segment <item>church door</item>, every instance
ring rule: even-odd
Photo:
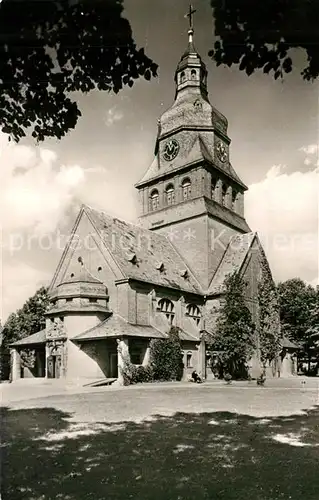
[[[48,378],[60,378],[61,376],[61,370],[62,360],[61,355],[52,355],[47,358],[47,372]]]
[[[52,355],[47,358],[47,377],[50,378],[54,378],[54,355],[53,357]]]
[[[57,355],[56,357],[55,355],[55,364],[54,368],[55,378],[60,378],[61,376],[61,368],[62,362],[61,355]]]

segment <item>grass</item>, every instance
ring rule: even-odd
[[[95,393],[57,396],[26,402],[2,408],[3,459],[2,464],[2,500],[49,500],[53,499],[74,500],[90,499],[99,500],[149,499],[190,500],[214,499],[221,500],[301,500],[318,500],[319,482],[319,407],[312,406],[317,394],[294,389],[289,390],[225,386],[213,389],[203,385],[187,387],[132,388],[116,391],[102,391]],[[309,409],[300,413],[301,405]]]

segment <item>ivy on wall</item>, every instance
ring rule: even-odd
[[[261,277],[258,284],[258,300],[259,312],[258,316],[259,320],[258,323],[259,345],[261,362],[264,368],[267,362],[276,359],[281,349],[280,317],[279,310],[279,302],[275,284],[274,283],[267,263],[264,260],[260,262],[261,268]]]

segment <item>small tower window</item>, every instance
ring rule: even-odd
[[[226,201],[227,187],[225,184],[223,184],[222,189],[222,205],[226,206],[224,205],[226,205]]]
[[[215,200],[215,196],[216,192],[215,194],[216,186],[216,182],[217,181],[213,180],[211,182],[211,199],[214,200]]]
[[[236,205],[237,197],[237,193],[233,188],[232,195],[232,210],[235,211],[236,211]]]
[[[175,201],[175,193],[174,186],[171,184],[169,184],[166,189],[166,204],[169,205],[173,205]]]
[[[197,70],[193,69],[191,71],[191,80],[195,80],[197,75],[196,76],[196,71]]]
[[[153,211],[157,210],[159,207],[159,194],[157,190],[153,190],[151,193],[150,198],[150,210]]]
[[[191,198],[191,182],[189,178],[185,179],[184,179],[182,183],[182,188],[183,200],[186,200]]]
[[[180,83],[181,83],[185,82],[186,78],[185,72],[183,70],[180,75]]]
[[[160,299],[158,303],[158,310],[164,314],[167,318],[169,320],[170,324],[172,324],[174,319],[175,314],[174,310],[174,306],[173,302],[168,299],[164,298],[162,299]]]
[[[189,304],[187,307],[186,311],[186,315],[193,319],[197,326],[198,326],[200,322],[201,314],[200,310],[198,306],[194,304]]]

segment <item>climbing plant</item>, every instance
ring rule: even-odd
[[[21,366],[24,367],[31,369],[33,369],[35,366],[36,359],[35,350],[31,349],[25,349],[21,351],[20,352]]]
[[[259,325],[258,323],[259,344],[260,356],[262,365],[265,369],[266,362],[274,360],[279,354],[281,347],[280,320],[279,305],[278,297],[275,285],[272,279],[271,273],[267,264],[266,261],[261,262],[261,277],[258,284]]]

